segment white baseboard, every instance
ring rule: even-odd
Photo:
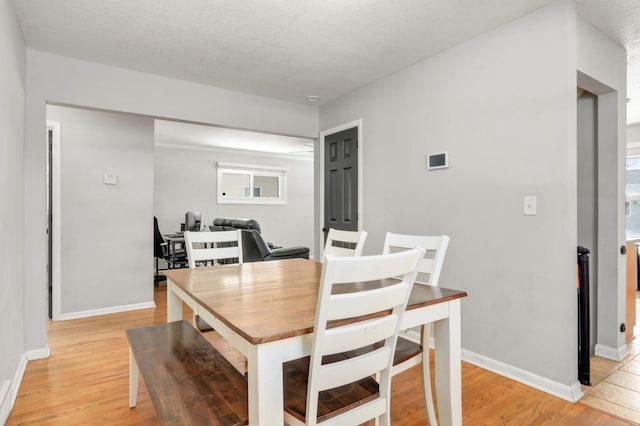
[[[595,344],[595,355],[603,358],[619,362],[623,360],[628,354],[628,348],[626,344],[618,348],[615,348],[599,344]]]
[[[26,351],[25,356],[28,361],[47,358],[50,356],[50,350],[47,346],[46,348],[44,348],[33,350]]]
[[[29,358],[29,356],[49,354],[49,348],[25,352],[22,357],[12,380],[8,380],[3,383],[0,388],[0,424],[4,425],[6,422],[13,407],[18,394],[19,390],[29,359],[37,359],[35,358]]]
[[[516,381],[532,387],[570,402],[577,402],[583,395],[580,384],[577,380],[573,385],[569,386],[543,377],[510,365],[501,362],[463,349],[462,352],[462,359],[464,361]]]
[[[10,395],[10,387],[11,381],[7,380],[0,384],[0,424],[2,425],[6,424],[8,418],[12,408],[11,400]]]
[[[571,402],[577,402],[583,395],[580,384],[577,380],[574,384],[570,386],[559,383],[518,368],[467,350],[461,349],[462,360],[469,363],[524,384]],[[403,337],[418,343],[420,342],[420,335],[418,330],[412,329],[402,331]],[[430,348],[434,349],[434,340],[431,335],[429,343]]]
[[[62,314],[55,320],[66,320],[82,318],[123,312],[137,310],[141,309],[156,308],[155,302],[151,301],[136,304],[117,306],[113,307],[82,311],[68,313]]]

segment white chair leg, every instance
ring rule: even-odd
[[[430,364],[430,349],[429,351],[430,330],[431,324],[426,324],[421,327],[421,329],[423,352],[422,364],[423,380],[423,389],[425,401],[425,407],[427,411],[430,426],[437,425],[435,410],[431,385]]]
[[[130,365],[129,374],[129,405],[131,408],[136,406],[137,402],[138,385],[139,377],[139,370],[132,351],[130,347],[129,356],[130,354],[129,361]]]

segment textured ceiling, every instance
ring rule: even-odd
[[[196,0],[13,0],[27,44],[31,48],[87,60],[300,103],[309,95],[321,96],[321,104],[408,66],[544,5],[551,0]],[[638,110],[632,121],[640,121],[639,42],[639,0],[577,0],[580,13],[615,40],[629,48],[630,70],[630,97],[637,98]]]
[[[627,123],[640,123],[640,0],[577,0],[579,14],[592,23],[602,32],[623,46],[627,49],[627,96],[631,101],[627,104]]]
[[[93,61],[296,102],[304,102],[307,95],[319,95],[324,102],[414,63],[541,6],[549,0],[294,0],[134,0],[81,1],[77,0],[15,0],[14,3],[28,47]]]

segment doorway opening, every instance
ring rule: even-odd
[[[87,108],[48,104],[47,111],[48,124],[46,136],[52,147],[47,149],[47,201],[50,277],[47,284],[49,318],[57,321],[149,307],[152,301],[155,266],[151,228],[151,217],[157,215],[161,230],[168,233],[178,231],[187,211],[201,210],[208,225],[217,217],[250,217],[258,220],[269,239],[281,245],[311,247],[313,243],[313,151],[314,139],[246,131],[241,132],[254,137],[247,142],[239,140],[240,131],[201,124],[161,120],[139,115]],[[274,206],[219,204],[216,199],[216,165],[219,161],[287,168],[290,177],[286,190],[288,203]],[[231,147],[211,145],[209,137],[214,131],[218,140],[230,142]],[[267,151],[265,144],[285,140],[278,146],[283,152]],[[264,198],[272,181],[267,179],[258,185]],[[96,242],[88,251],[85,246],[87,234]],[[250,142],[257,144],[258,148],[240,149]],[[84,279],[93,271],[102,271],[90,280]],[[64,143],[61,142],[61,122],[65,128]],[[119,280],[111,282],[115,270]],[[60,158],[64,154],[64,170]],[[64,223],[60,220],[64,209]]]
[[[625,230],[627,241],[627,254],[636,258],[629,258],[627,264],[626,321],[627,329],[625,333],[627,345],[635,338],[637,343],[640,336],[640,324],[638,320],[640,305],[640,211],[640,156],[633,147],[628,146],[627,155],[625,162],[626,169],[625,200]]]
[[[624,314],[625,304],[625,249],[619,245],[624,231],[624,191],[619,178],[621,157],[618,127],[618,104],[619,94],[613,89],[578,71],[577,122],[577,232],[578,244],[591,249],[590,293],[591,355],[618,361],[628,354],[619,320]]]

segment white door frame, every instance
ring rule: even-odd
[[[52,320],[60,320],[61,314],[61,295],[62,291],[61,272],[61,163],[60,159],[61,153],[61,127],[60,122],[47,120],[47,132],[52,129],[51,176],[51,201],[52,226],[50,238],[52,239],[51,249],[52,251],[51,271],[52,283]]]
[[[625,243],[625,178],[624,159],[626,155],[626,141],[619,137],[620,97],[624,95],[594,78],[579,71],[577,76],[578,87],[586,90],[597,96],[597,150],[596,155],[598,159],[597,220],[596,285],[589,291],[596,292],[596,306],[590,309],[595,309],[596,323],[590,325],[596,329],[595,355],[610,360],[620,361],[628,355],[628,348],[625,341],[625,334],[619,331],[620,322],[625,322],[626,306],[626,256],[622,256],[619,249]],[[616,197],[610,197],[613,192]]]
[[[320,221],[319,226],[318,245],[320,253],[318,259],[322,259],[324,255],[324,243],[324,234],[322,230],[324,226],[324,201],[325,197],[324,184],[325,179],[324,172],[324,167],[325,137],[332,134],[355,127],[357,127],[358,137],[358,156],[357,160],[358,164],[358,201],[357,199],[358,210],[357,229],[362,231],[363,225],[363,133],[363,127],[362,118],[354,121],[337,126],[320,132],[319,147],[319,173],[320,177],[319,188],[319,217]]]

